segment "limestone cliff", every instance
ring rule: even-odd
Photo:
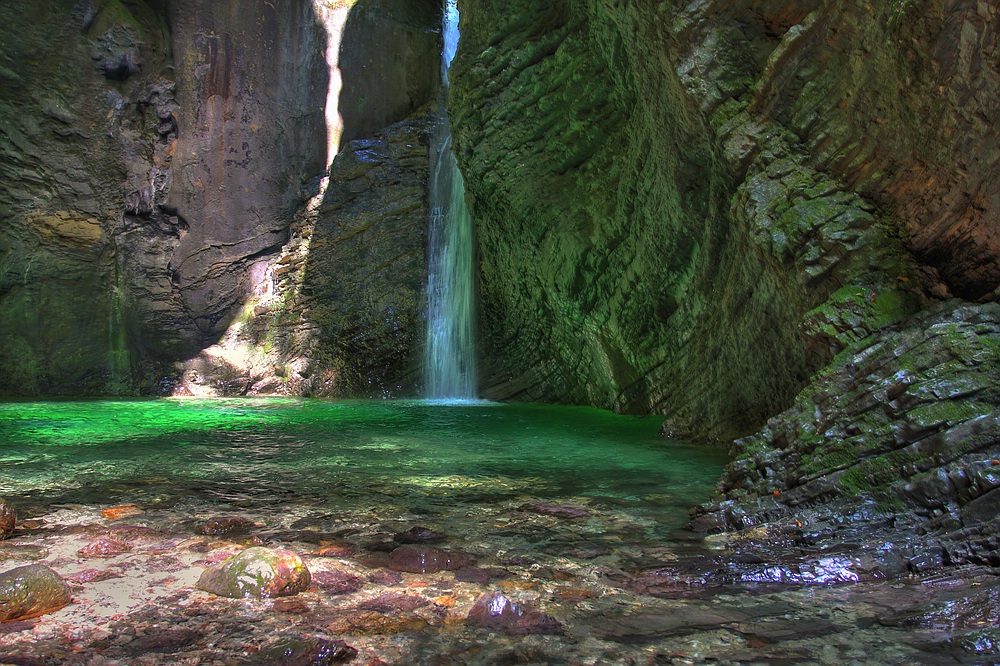
[[[996,215],[991,193],[996,147],[985,131],[996,112],[995,10],[980,3],[957,3],[947,13],[916,2],[616,3],[563,0],[549,4],[464,2],[463,39],[457,62],[451,114],[481,240],[484,356],[489,396],[586,403],[620,410],[665,413],[668,430],[722,438],[751,431],[786,406],[811,375],[851,342],[898,323],[935,298],[954,293],[977,298],[996,290]]]
[[[354,139],[374,141],[393,123],[427,116],[427,103],[438,95],[438,2],[393,0],[247,2],[204,0],[62,0],[53,3],[5,2],[0,9],[0,219],[0,393],[154,393],[205,389],[208,393],[283,392],[355,392],[364,382],[332,381],[351,365],[384,368],[383,376],[411,376],[419,353],[420,297],[414,295],[423,274],[423,197],[409,190],[404,197],[391,189],[403,181],[423,192],[427,160],[420,127],[410,127],[401,158],[375,187],[337,166],[322,210],[305,202],[318,196],[328,160],[343,142],[345,161],[362,154]],[[378,325],[360,333],[374,339],[385,324],[405,332],[407,352],[394,340],[391,360],[380,346],[360,353],[343,339],[357,334],[339,321],[366,317]],[[305,294],[341,298],[322,285],[348,278],[351,293],[337,303],[311,308]],[[405,227],[405,237],[379,249],[379,215]],[[369,294],[393,294],[398,320],[389,325]],[[395,275],[399,279],[388,287],[362,277],[367,270]],[[337,249],[322,257],[339,233],[364,251]],[[362,208],[368,210],[368,233],[356,228]],[[308,241],[318,220],[316,248],[309,254]],[[379,268],[365,267],[365,260],[381,256]],[[409,196],[402,212],[395,205]]]

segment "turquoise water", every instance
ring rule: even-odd
[[[650,538],[663,538],[687,523],[687,508],[708,498],[726,460],[720,451],[657,439],[660,419],[631,417],[583,408],[481,403],[454,405],[409,401],[330,401],[295,399],[167,399],[0,403],[0,494],[40,514],[52,505],[129,502],[164,508],[194,501],[217,503],[220,509],[277,509],[299,516],[311,512],[377,513],[381,519],[430,516],[460,524],[477,506],[528,501],[567,502],[624,511],[645,521]]]

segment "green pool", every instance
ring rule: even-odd
[[[529,499],[621,510],[642,522],[646,538],[663,539],[686,523],[688,507],[708,499],[726,458],[721,451],[658,439],[659,418],[630,417],[584,408],[484,403],[436,404],[419,401],[334,401],[299,399],[165,399],[28,402],[0,403],[0,494],[39,514],[54,505],[135,503],[164,509],[192,502],[214,504],[217,510],[269,510],[302,517],[310,512],[375,513],[382,521],[414,515],[435,516],[459,530],[480,507]]]

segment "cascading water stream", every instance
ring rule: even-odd
[[[476,372],[474,334],[475,308],[474,241],[473,225],[465,201],[464,182],[454,155],[446,106],[449,67],[457,49],[459,36],[456,0],[448,0],[445,10],[443,25],[442,77],[445,89],[431,146],[432,164],[430,190],[430,205],[431,209],[428,278],[428,311],[426,341],[425,380],[426,397],[435,400],[474,400],[476,396]]]

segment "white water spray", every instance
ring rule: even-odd
[[[453,153],[446,103],[442,102],[437,124],[431,143],[432,164],[430,190],[431,219],[430,224],[428,282],[428,308],[425,369],[425,396],[434,400],[474,400],[476,396],[476,373],[474,332],[475,310],[474,238],[472,221],[465,203],[464,182]],[[447,0],[443,24],[442,78],[447,92],[449,67],[457,49],[459,36],[456,0]]]

